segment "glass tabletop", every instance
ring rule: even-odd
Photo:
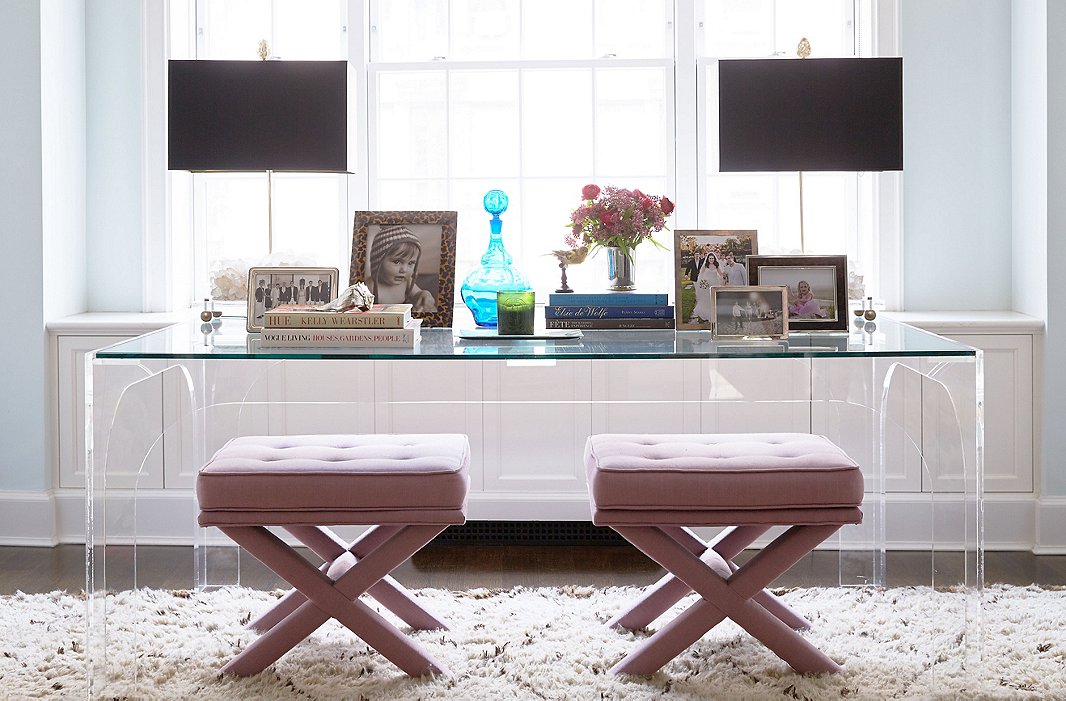
[[[956,356],[977,356],[974,348],[882,316],[878,321],[852,327],[850,332],[811,332],[791,335],[781,340],[746,339],[713,340],[710,331],[639,330],[585,330],[579,339],[512,339],[497,337],[462,339],[457,328],[422,328],[420,342],[413,348],[371,347],[330,348],[263,348],[259,333],[246,333],[241,320],[227,320],[215,331],[197,321],[184,322],[98,350],[97,359],[402,359],[407,358],[432,360],[480,357],[487,359],[607,359],[743,357],[750,358]]]

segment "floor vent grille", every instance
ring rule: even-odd
[[[622,545],[627,542],[611,528],[596,526],[589,522],[575,521],[469,521],[463,525],[450,527],[435,539],[440,543],[468,543],[522,545]]]

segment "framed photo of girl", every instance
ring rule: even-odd
[[[453,316],[457,211],[356,211],[355,215],[349,285],[363,280],[374,295],[376,303],[409,303],[413,305],[412,315],[422,319],[424,327],[451,327]]]
[[[246,328],[249,333],[262,332],[264,313],[283,305],[309,308],[330,302],[338,293],[339,269],[323,267],[253,267],[248,272],[247,317]]]
[[[675,312],[675,330],[711,330],[715,317],[714,309],[710,305],[710,287],[748,285],[746,262],[748,257],[757,253],[757,232],[753,230],[674,230],[675,280],[674,300]]]
[[[847,255],[799,255],[795,256],[753,256],[747,260],[752,285],[784,285],[788,291],[788,321],[793,331],[833,330],[847,331]]]

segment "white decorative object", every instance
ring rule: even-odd
[[[319,311],[331,311],[342,312],[356,309],[367,311],[373,306],[375,297],[366,284],[362,281],[358,281],[341,292],[338,297],[323,305],[314,307]]]
[[[246,301],[248,290],[248,271],[254,267],[311,267],[317,265],[311,256],[286,251],[256,257],[221,259],[212,262],[210,276],[211,289],[210,298],[217,301]]]

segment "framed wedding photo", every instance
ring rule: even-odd
[[[788,338],[789,320],[787,316],[787,291],[784,286],[772,285],[755,285],[751,286],[723,286],[710,288],[710,303],[715,313],[711,336],[716,340],[729,339],[771,339],[776,340]]]
[[[783,285],[787,287],[789,300],[787,305],[789,324],[793,331],[847,331],[847,255],[801,255],[797,256],[753,256],[747,260],[752,285]]]
[[[249,270],[247,300],[247,331],[251,333],[263,331],[263,314],[282,305],[305,307],[309,308],[329,302],[338,294],[339,269],[335,268],[319,267],[254,267]]]
[[[675,280],[674,296],[675,316],[675,330],[710,330],[715,319],[708,292],[712,286],[748,285],[746,262],[749,256],[757,254],[757,232],[753,230],[674,230]]]
[[[409,303],[413,305],[412,315],[422,319],[424,327],[451,327],[453,316],[457,211],[356,211],[355,215],[349,285],[363,280],[374,295],[376,303]]]

